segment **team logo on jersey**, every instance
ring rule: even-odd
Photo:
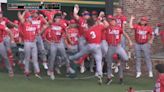
[[[29,31],[36,31],[36,27],[27,27],[26,30]]]
[[[109,30],[109,34],[113,34],[118,35],[119,34],[119,30]]]
[[[109,28],[109,34],[111,34],[115,36],[115,39],[120,39],[120,35],[119,37],[120,31],[118,30],[110,30]]]
[[[147,31],[141,30],[139,30],[138,33],[140,35],[146,35],[147,33]]]
[[[116,21],[117,25],[121,27],[122,21],[120,19],[116,19]]]
[[[60,26],[52,26],[52,30],[56,31],[61,30],[62,30],[62,27]]]
[[[141,30],[139,30],[138,33],[141,37],[141,39],[146,39],[147,37],[146,33],[147,35],[147,31]]]
[[[32,24],[36,25],[40,25],[41,21],[39,20],[34,20],[33,19]]]
[[[72,37],[76,37],[77,35],[77,33],[71,33],[70,36]]]

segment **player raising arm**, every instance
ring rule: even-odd
[[[11,43],[14,43],[14,38],[12,33],[10,29],[9,31],[9,28],[1,24],[0,25],[0,55],[4,58],[6,66],[6,67],[8,70],[9,76],[12,77],[14,76],[14,72],[13,71],[12,66],[9,62],[8,56],[7,55],[7,51],[5,50],[4,39],[3,35],[4,33],[5,32],[9,34],[11,39]]]
[[[29,64],[31,60],[34,66],[35,74],[36,77],[41,78],[39,75],[40,74],[40,70],[38,62],[38,55],[36,43],[37,30],[37,26],[33,25],[32,24],[30,18],[31,15],[30,14],[27,10],[23,12],[23,13],[22,15],[19,11],[18,13],[18,17],[21,23],[22,27],[21,34],[24,41],[25,58],[24,60],[25,62],[25,70],[24,72],[26,77],[28,78],[30,73]]]
[[[150,27],[147,22],[148,22],[148,18],[146,17],[141,17],[139,23],[137,24],[133,24],[133,20],[136,18],[133,16],[131,16],[129,27],[134,30],[135,34],[135,47],[136,63],[136,78],[139,78],[141,75],[141,52],[143,51],[145,59],[147,66],[148,71],[149,73],[149,77],[153,77],[152,66],[151,57],[150,53],[151,53],[150,49],[151,51],[151,45],[153,42],[154,36],[151,34],[153,33],[151,25]]]
[[[85,34],[84,36],[87,42],[87,45],[84,46],[80,51],[81,52],[76,53],[76,54],[69,57],[71,61],[72,60],[76,60],[80,58],[81,57],[86,54],[90,54],[93,55],[94,58],[96,62],[96,70],[98,75],[97,77],[99,78],[99,82],[101,85],[102,81],[102,59],[101,44],[101,38],[103,30],[107,27],[108,27],[108,22],[106,20],[102,20],[104,21],[100,24],[95,21],[91,18],[87,20],[88,28],[86,32],[85,30]]]

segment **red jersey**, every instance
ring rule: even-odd
[[[0,44],[2,42],[4,37],[4,33],[6,29],[6,27],[4,25],[0,24]]]
[[[125,24],[127,20],[127,18],[123,15],[121,16],[114,16],[115,19],[116,17],[116,21],[117,25],[121,27],[122,28],[123,28],[123,24]]]
[[[68,25],[68,21],[64,19],[63,18],[60,22],[63,27],[66,28]]]
[[[157,79],[155,87],[154,92],[164,92],[164,74],[159,74],[158,79]]]
[[[49,41],[51,41],[52,38],[51,33],[51,29],[49,28],[47,28],[44,33],[42,37],[43,37],[43,40],[45,40],[45,39]]]
[[[78,44],[79,32],[77,28],[70,28],[66,30],[66,32],[70,39],[73,44],[71,45],[77,45]]]
[[[80,36],[83,35],[84,35],[85,29],[86,31],[87,25],[86,20],[82,17],[80,17],[77,23],[78,23],[79,27],[79,32]]]
[[[106,31],[105,29],[102,33],[102,38],[100,39],[105,40],[106,40]]]
[[[3,17],[1,18],[0,19],[0,24],[6,26],[9,22],[9,20],[7,18]],[[5,31],[3,34],[4,37],[8,35],[9,34]]]
[[[135,25],[133,25],[135,32],[135,39],[137,43],[142,44],[149,42],[148,41],[149,36],[152,36],[152,32],[153,32],[151,27],[149,26],[141,26],[137,24]]]
[[[114,45],[115,46],[119,44],[120,44],[121,40],[121,39],[123,32],[122,28],[118,26],[113,26],[115,27],[111,27],[107,29],[106,35],[107,41],[109,45]]]
[[[19,41],[19,36],[20,38],[19,33],[19,32],[18,28],[15,28],[15,27],[10,30],[12,31],[14,38],[14,40],[17,44]]]
[[[64,32],[65,30],[68,25],[68,21],[64,19],[63,18],[60,22],[60,24],[63,28]],[[63,38],[66,38],[66,35],[63,34]]]
[[[61,40],[64,33],[64,29],[63,26],[53,23],[52,23],[50,27],[51,28],[48,28],[45,32],[45,36],[48,37],[51,42],[59,43]]]
[[[93,43],[100,44],[102,40],[101,41],[102,37],[102,34],[105,28],[103,25],[95,25],[93,26],[86,31],[85,33],[85,37],[88,43]]]
[[[0,19],[0,24],[7,26],[5,25],[10,22],[9,21],[7,18],[3,17],[1,18]]]
[[[33,25],[31,24],[33,23],[28,22],[24,22],[26,23],[22,24],[22,32],[21,33],[23,37],[23,39],[26,43],[27,40],[27,42],[31,42],[35,41],[37,34],[37,26]]]
[[[32,21],[31,21],[34,26],[37,26],[38,32],[39,34],[41,30],[41,28],[42,28],[45,23],[46,25],[46,22],[42,16],[40,16],[36,18],[32,18]]]

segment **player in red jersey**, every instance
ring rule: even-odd
[[[144,16],[145,17],[141,17],[140,22],[137,24],[133,24],[133,20],[136,18],[133,16],[131,16],[130,22],[130,26],[129,24],[130,28],[132,28],[134,30],[135,34],[135,46],[136,62],[136,78],[139,78],[141,75],[141,55],[142,51],[143,51],[145,59],[147,66],[148,71],[149,73],[149,77],[151,77],[152,79],[153,75],[152,67],[151,54],[151,46],[153,42],[154,38],[152,28],[153,27],[149,26],[147,22],[148,22],[148,18]]]
[[[39,58],[42,62],[45,69],[48,69],[47,62],[46,52],[43,41],[42,36],[40,34],[41,30],[45,24],[46,25],[48,22],[47,23],[46,19],[44,19],[43,15],[40,14],[39,16],[39,12],[36,10],[32,10],[31,13],[32,17],[31,21],[33,25],[37,26],[38,32],[38,34],[36,38],[37,42],[37,46],[38,50]]]
[[[115,13],[114,17],[116,20],[117,25],[121,27],[124,31],[125,29],[125,24],[127,23],[127,19],[125,15],[123,15],[123,12],[121,7],[117,7],[115,11]]]
[[[125,15],[123,13],[122,7],[116,7],[114,17],[116,18],[116,22],[118,26],[119,26],[125,31],[126,31],[125,26],[127,23],[127,19]],[[126,39],[124,35],[122,38],[121,45],[125,50],[126,48]],[[125,65],[126,67],[124,68],[129,69],[130,68],[128,64],[128,63],[127,61]],[[116,66],[119,65],[119,62],[118,62],[115,67],[115,69],[116,71],[118,67]],[[130,52],[131,51],[127,52],[130,53]]]
[[[62,16],[59,12],[58,14],[55,14],[53,21],[46,31],[45,30],[46,34],[45,32],[44,35],[49,37],[50,39],[49,38],[50,42],[49,40],[50,44],[50,56],[49,58],[50,62],[49,60],[48,74],[53,81],[55,79],[54,70],[54,66],[57,53],[58,50],[63,58],[64,56],[65,61],[66,59],[67,73],[75,73],[75,72],[70,66],[70,62],[68,58],[66,53],[64,44],[62,39],[63,39],[64,34],[65,36],[65,27],[63,24],[62,26],[60,22],[62,18]]]
[[[14,60],[11,47],[11,42],[10,37],[7,32],[5,32],[3,33],[4,39],[5,48],[6,48],[9,59],[10,62],[12,66],[15,66]],[[2,12],[0,12],[0,24],[5,25],[3,26],[10,25],[14,27],[17,27],[17,25],[16,25],[8,19],[5,17],[4,17]]]
[[[89,12],[85,10],[82,14],[82,17],[78,15],[79,9],[80,11],[79,5],[76,4],[74,7],[73,15],[77,22],[79,26],[79,36],[80,34],[79,41],[79,49],[83,49],[83,47],[84,47],[86,43],[86,39],[84,37],[85,30],[87,29],[87,20],[90,19],[90,13]],[[84,61],[84,60],[89,56],[85,55],[81,58],[81,62],[83,62],[80,67],[80,72],[83,73],[85,72]]]
[[[157,70],[156,76],[157,74],[156,80],[155,87],[153,91],[154,92],[164,92],[164,64],[158,64],[155,66],[156,72]]]
[[[69,25],[66,29],[66,41],[67,45],[68,53],[73,54],[78,52],[78,48],[79,40],[78,41],[79,37],[79,34],[78,25],[77,25],[75,20],[72,19],[72,21],[71,19]]]
[[[0,24],[0,53],[4,60],[5,60],[6,67],[8,70],[10,78],[11,77],[15,76],[14,75],[14,74],[11,63],[10,63],[8,58],[6,49],[4,43],[4,38],[3,34],[5,33],[9,33],[11,38],[10,44],[11,42],[14,43],[14,40],[11,30],[7,29],[9,28],[5,26],[7,25]]]
[[[13,34],[15,43],[17,43],[13,46],[12,47],[15,60],[16,62],[17,60],[16,64],[17,63],[21,69],[24,69],[24,62],[23,64],[24,56],[24,52],[22,51],[25,51],[21,48],[23,47],[22,44],[23,46],[22,38],[20,34],[20,29],[21,31],[20,27],[19,23],[20,24],[18,20],[14,20],[13,23],[19,27],[11,27],[11,30]]]
[[[124,61],[128,61],[128,56],[126,52],[122,46],[119,44],[121,44],[122,36],[123,35],[128,39],[130,47],[131,45],[132,47],[132,43],[129,37],[126,33],[126,32],[123,31],[121,27],[117,25],[116,20],[112,15],[110,15],[108,16],[108,20],[110,24],[110,25],[106,32],[106,39],[108,43],[108,51],[106,56],[107,68],[108,68],[107,71],[107,85],[111,85],[110,84],[112,81],[112,70],[111,66],[113,61],[113,56],[116,52]],[[123,81],[123,67],[122,65],[124,64],[121,64],[119,67],[119,74],[120,82],[122,85]],[[120,62],[122,63],[124,62]]]
[[[31,19],[31,15],[27,12],[29,11],[24,11],[22,15],[19,11],[18,13],[18,17],[22,26],[22,30],[20,30],[20,32],[22,36],[24,43],[25,59],[24,58],[25,64],[25,70],[24,72],[26,77],[28,78],[30,73],[29,65],[30,61],[32,62],[34,67],[35,75],[38,78],[42,78],[38,75],[40,74],[40,70],[38,60],[38,54],[36,42],[36,38],[38,30],[38,27],[37,26],[32,24]]]
[[[20,42],[20,38],[19,33],[20,33],[18,29],[18,27],[14,27],[12,27],[11,30],[13,34],[14,38],[14,40],[17,44],[18,43]],[[17,26],[19,25],[19,21],[18,20],[14,20],[13,23],[16,24],[17,24]]]
[[[84,35],[87,42],[87,45],[84,46],[83,49],[79,50],[81,51],[79,52],[78,53],[74,55],[69,57],[71,61],[72,60],[75,60],[81,57],[86,54],[89,54],[93,55],[94,58],[96,62],[96,66],[97,76],[99,78],[99,82],[101,85],[102,81],[102,59],[101,44],[101,40],[103,31],[108,25],[107,21],[104,20],[102,24],[101,22],[97,23],[91,18],[87,20],[87,24],[89,25],[87,25],[85,30],[86,30],[84,34],[86,35]]]

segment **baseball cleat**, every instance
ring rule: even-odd
[[[102,76],[99,75],[97,76],[98,80],[98,84],[101,85],[102,85],[103,81],[102,80]]]
[[[75,69],[74,71],[71,67],[69,68],[68,69],[69,73],[74,74],[75,74]]]
[[[140,78],[142,74],[140,73],[142,72],[137,72],[136,78]]]
[[[153,78],[153,72],[149,72],[149,77],[152,78]]]
[[[9,77],[12,78],[14,77],[14,72],[12,71],[9,72]]]
[[[55,68],[56,73],[60,75],[61,73],[60,69],[59,68]]]
[[[45,68],[47,71],[48,67],[47,63],[43,63],[44,70]]]
[[[84,73],[86,70],[84,66],[81,66],[80,69],[80,73]]]
[[[36,77],[40,79],[42,79],[42,78],[39,74],[35,74],[35,78]]]
[[[112,83],[112,79],[107,79],[106,84],[109,85]]]
[[[55,80],[55,75],[53,74],[51,74],[50,77],[51,80]]]

